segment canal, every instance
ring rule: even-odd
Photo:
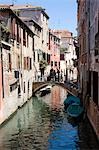
[[[47,95],[43,97],[39,97],[39,96],[31,98],[31,100],[26,103],[22,108],[18,109],[18,110],[13,117],[0,128],[0,150],[91,150],[91,149],[95,150],[99,150],[99,144],[93,131],[87,119],[85,119],[82,121],[76,124],[69,119],[65,111],[64,110],[63,102],[67,94],[66,90],[62,88],[57,86],[53,86],[50,93]]]

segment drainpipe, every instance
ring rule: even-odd
[[[4,86],[3,73],[3,59],[2,50],[2,46],[1,39],[2,41],[1,36],[1,23],[0,25],[0,51],[1,63],[1,69],[2,81],[2,95],[4,98]]]

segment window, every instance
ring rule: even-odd
[[[42,29],[42,45],[44,42],[44,38],[43,35],[44,37],[43,32],[43,27]]]
[[[28,94],[29,92],[30,85],[28,80],[28,82]]]
[[[12,68],[11,58],[11,54],[9,52],[8,56],[9,68],[10,72]]]
[[[20,33],[19,32],[20,36],[19,34],[19,40],[21,44],[21,26],[19,31]]]
[[[34,63],[35,61],[35,51],[34,53]]]
[[[23,45],[26,46],[26,36],[25,29],[23,29]]]
[[[65,54],[60,54],[60,60],[65,60],[64,55]]]
[[[27,48],[29,45],[28,33],[27,34]]]
[[[51,66],[53,66],[53,61],[51,61]]]
[[[34,38],[33,36],[32,43],[32,48],[34,52]]]
[[[17,23],[17,42],[19,42],[19,25]]]
[[[32,58],[30,58],[30,71],[32,68]]]
[[[17,64],[19,70],[20,67],[20,56],[18,56],[18,59]]]
[[[55,60],[55,65],[57,68],[57,62]]]
[[[59,63],[59,69],[60,67],[60,61]]]
[[[49,65],[50,63],[50,54],[47,54],[47,61]]]
[[[51,35],[51,41],[53,39]]]
[[[38,63],[40,59],[39,58],[39,53],[38,56]]]
[[[56,37],[54,37],[54,42],[56,45]]]
[[[24,57],[24,68],[26,71],[27,67],[27,57]]]
[[[25,81],[24,83],[24,94],[25,92]]]
[[[46,60],[46,55],[47,54],[43,53],[43,59]]]
[[[31,70],[32,68],[32,58],[26,57],[24,57],[24,69],[27,70]]]
[[[30,68],[30,64],[29,60],[30,60],[28,56],[27,58],[27,70],[31,69]]]
[[[15,18],[11,18],[11,26],[12,38],[15,39],[15,25],[16,21]]]
[[[15,69],[14,74],[16,79],[20,78],[19,77],[19,71],[16,71]]]
[[[98,72],[95,72],[94,70],[93,75],[93,90],[94,88],[93,93],[93,100],[97,106],[98,104]]]

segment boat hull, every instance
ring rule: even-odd
[[[67,109],[67,113],[69,117],[70,116],[72,118],[78,119],[78,120],[83,117],[84,109],[83,107],[79,105],[74,103],[74,104],[69,105]]]
[[[70,95],[72,96],[68,96],[64,101],[64,105],[65,111],[68,107],[68,106],[74,103],[81,105],[80,104],[80,99],[77,97]]]
[[[50,90],[46,90],[42,91],[40,95],[41,97],[46,95],[46,94],[50,93]]]

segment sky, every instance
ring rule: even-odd
[[[25,4],[31,4],[35,6],[40,6],[46,9],[46,11],[49,17],[50,17],[49,22],[49,28],[54,29],[64,29],[68,30],[73,33],[74,37],[75,36],[77,35],[76,31],[77,25],[77,5],[76,0],[0,0],[0,4],[12,4],[14,1],[14,4],[18,4],[16,5],[22,4],[20,5]]]

